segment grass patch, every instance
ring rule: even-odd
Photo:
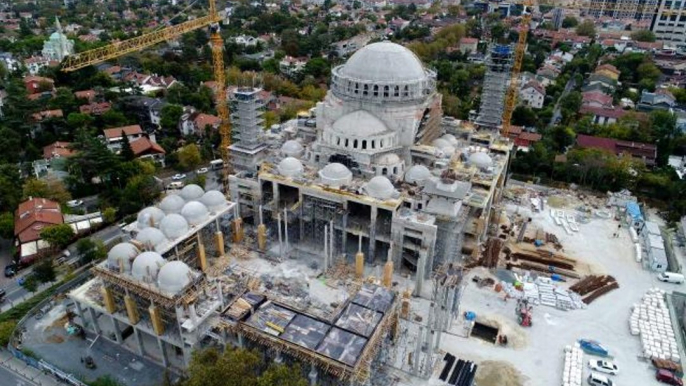
[[[0,314],[0,323],[10,321],[18,322],[22,318],[37,305],[44,300],[52,296],[60,286],[64,284],[64,282],[59,282],[43,291],[38,293],[29,299],[16,305],[11,309]]]

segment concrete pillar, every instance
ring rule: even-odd
[[[89,307],[88,309],[90,314],[91,320],[93,324],[93,328],[94,332],[99,336],[102,332],[99,325],[97,315],[94,309]]]
[[[446,331],[450,329],[452,325],[452,323],[455,318],[454,301],[455,301],[456,291],[455,292],[456,287],[452,287],[447,290],[449,291],[448,296],[448,301],[446,309],[446,320],[444,324],[444,328]]]
[[[374,261],[376,257],[375,254],[376,229],[377,215],[378,211],[376,206],[371,206],[371,213],[369,233],[370,236],[369,241],[369,251],[368,262],[370,263]]]
[[[274,196],[273,202],[272,217],[273,219],[273,215],[279,212],[280,196],[279,192],[278,183],[274,182],[272,182],[273,198]]]
[[[164,367],[168,367],[169,363],[165,345],[163,340],[159,338],[157,339],[159,350],[160,348],[162,363]]]
[[[136,345],[139,356],[144,356],[145,353],[142,339],[140,330],[134,327],[134,333],[133,333],[136,343]]]
[[[426,345],[427,347],[426,352],[426,356],[422,374],[426,376],[430,373],[432,368],[433,344],[434,331],[427,329],[426,334]]]
[[[347,253],[347,222],[348,218],[347,209],[347,204],[346,202],[344,209],[346,212],[345,211],[342,217],[342,233],[341,231],[342,236],[341,249],[343,253]],[[361,252],[361,249],[357,251]]]
[[[80,317],[83,325],[85,328],[88,324],[88,322],[83,311],[82,306],[81,308],[81,303],[77,301],[74,301],[75,306],[76,310],[76,314]]]
[[[333,266],[334,264],[334,248],[335,246],[334,241],[335,231],[334,227],[333,220],[331,220],[329,226],[329,264]]]
[[[197,235],[197,244],[199,263],[201,271],[205,272],[209,268],[207,260],[205,248],[200,237],[200,232],[198,232]]]
[[[237,333],[237,335],[238,347],[243,348],[244,346],[244,339],[242,334],[241,333]]]
[[[263,252],[266,250],[267,237],[266,236],[266,226],[263,224],[259,224],[257,228],[257,233],[258,249]]]
[[[244,230],[242,224],[242,219],[239,217],[232,222],[233,226],[233,242],[237,244],[241,243],[243,240],[244,234]]]
[[[113,294],[111,290],[107,287],[102,287],[102,291],[104,304],[107,311],[107,312],[111,314],[116,312],[117,310],[116,303],[115,303]]]
[[[412,370],[412,374],[418,374],[422,343],[423,338],[424,326],[419,326],[419,332],[416,336],[416,345],[413,357]]]
[[[361,251],[356,254],[355,259],[355,275],[357,279],[362,279],[364,275],[364,261],[365,257],[363,253]]]
[[[135,300],[131,296],[127,295],[124,298],[124,300],[129,321],[132,325],[136,325],[139,322],[140,318]]]
[[[438,350],[440,344],[441,336],[443,330],[443,326],[445,319],[446,314],[445,311],[441,306],[438,310],[437,322],[438,328],[437,326],[436,338],[434,348],[434,350]]]
[[[150,317],[154,332],[159,336],[164,335],[165,327],[160,315],[160,311],[158,307],[152,304],[149,308]]]
[[[115,336],[115,341],[116,339],[117,343],[122,344],[123,342],[121,331],[119,327],[118,322],[112,315],[110,315],[111,321],[112,323]]]
[[[282,258],[283,260],[284,254],[284,247],[282,235],[281,226],[281,215],[279,212],[277,215],[277,226],[278,232],[279,248],[280,258]]]
[[[289,250],[289,246],[288,229],[288,219],[287,210],[285,207],[283,211],[284,215],[284,235],[286,250],[287,251]]]
[[[392,260],[390,260],[385,263],[384,267],[383,276],[382,282],[385,287],[390,289],[392,285],[393,265],[393,264]]]
[[[308,377],[310,381],[310,386],[316,386],[317,383],[318,371],[315,365],[313,363],[311,366],[311,369],[308,375]]]
[[[415,296],[421,296],[421,292],[423,287],[425,271],[425,254],[420,253],[420,257],[418,261],[415,282],[415,288],[414,292]]]
[[[328,238],[329,240],[328,233],[328,227],[324,225],[324,238],[323,255],[324,259],[323,268],[325,272],[329,269],[329,265],[328,256],[329,256],[328,249]]]

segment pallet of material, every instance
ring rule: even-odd
[[[589,304],[601,296],[605,294],[610,292],[615,289],[619,288],[617,281],[610,283],[609,284],[597,289],[589,295],[582,300],[585,304]]]
[[[585,278],[577,283],[571,286],[570,289],[575,292],[582,296],[586,295],[595,291],[601,288],[616,282],[616,281],[613,277],[608,275],[602,276],[589,275]]]

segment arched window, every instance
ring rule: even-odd
[[[377,141],[373,140],[371,142],[371,149],[375,149],[376,142]]]
[[[385,166],[382,170],[382,175],[387,175],[388,172],[386,167]]]
[[[405,97],[409,96],[409,86],[407,85],[404,86],[403,96]]]
[[[366,140],[362,140],[362,150],[366,150],[367,148],[367,142]]]
[[[384,146],[384,141],[382,138],[379,143],[379,147],[381,150]]]
[[[349,144],[349,140],[347,137],[345,140],[345,147],[348,148]]]
[[[397,174],[398,173],[398,169],[397,166],[395,167],[393,167],[393,174]]]
[[[354,93],[357,94],[359,93],[359,83],[356,82],[355,84],[355,88]]]
[[[384,87],[384,98],[388,98],[389,96],[389,86],[387,85],[385,86]]]
[[[400,95],[400,87],[396,85],[394,88],[394,97],[399,97]]]
[[[363,95],[366,96],[368,95],[369,86],[366,84],[364,84],[363,87]]]
[[[378,85],[374,85],[373,88],[373,95],[376,97],[378,97],[379,90],[379,86]]]
[[[337,137],[337,146],[340,146],[341,144],[341,138],[339,137]]]
[[[358,148],[358,140],[356,139],[355,138],[353,148],[356,149]]]

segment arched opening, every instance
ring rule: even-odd
[[[388,173],[388,171],[386,167],[385,166],[382,170],[382,175],[387,175]]]
[[[366,84],[364,84],[363,87],[363,95],[366,96],[369,94],[369,86]]]
[[[387,85],[385,86],[384,87],[384,98],[388,98],[389,96],[389,86]]]
[[[354,141],[353,148],[356,149],[358,148],[358,141],[356,138]]]
[[[373,140],[371,142],[371,149],[375,149],[376,142],[377,141]]]
[[[399,97],[400,95],[400,87],[396,85],[394,88],[394,97]]]
[[[366,150],[367,148],[367,142],[366,140],[362,140],[362,150]]]
[[[349,146],[349,139],[346,138],[345,141],[345,147],[348,148]]]
[[[373,88],[373,96],[378,97],[379,91],[379,87],[378,85],[374,85]]]
[[[381,150],[384,146],[384,141],[382,138],[379,143],[379,147]]]
[[[404,87],[403,96],[405,97],[409,96],[409,86],[405,85]]]

